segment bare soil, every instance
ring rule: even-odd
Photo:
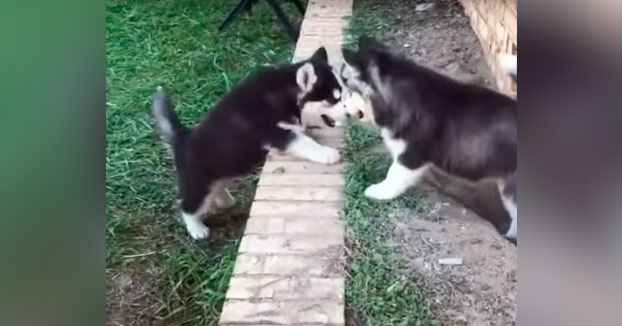
[[[421,276],[422,285],[431,293],[434,307],[439,316],[447,325],[515,325],[517,309],[517,247],[501,237],[491,225],[463,207],[424,184],[416,190],[433,209],[431,214],[423,216],[411,211],[397,210],[391,213],[389,217],[396,227],[394,241],[411,265]],[[494,89],[492,76],[479,43],[460,4],[452,0],[418,1],[394,0],[383,2],[394,12],[397,23],[390,26],[386,42],[418,63],[462,81],[471,82]],[[463,261],[458,265],[443,265],[438,260],[446,258],[458,258]],[[421,10],[424,4],[429,4],[427,9]]]
[[[395,23],[390,26],[386,41],[418,63],[463,81],[475,83],[493,88],[494,79],[487,64],[479,42],[470,25],[468,17],[464,13],[462,7],[457,0],[436,0],[426,1],[392,0],[386,2],[395,14]],[[426,4],[432,5],[429,9],[417,12],[417,7]]]
[[[397,210],[390,214],[390,220],[396,227],[393,239],[414,270],[420,275],[421,284],[431,294],[434,308],[440,319],[448,325],[514,325],[516,319],[517,299],[517,247],[499,235],[493,226],[473,213],[424,184],[415,191],[428,203],[435,206],[432,212],[424,216],[408,210]],[[458,259],[458,265],[442,264],[443,259]]]

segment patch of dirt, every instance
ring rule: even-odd
[[[428,203],[435,206],[431,214],[425,216],[406,210],[393,212],[390,216],[395,228],[394,240],[413,268],[421,277],[421,284],[431,293],[434,307],[440,318],[449,325],[514,325],[516,320],[517,298],[517,247],[499,235],[493,226],[468,210],[425,185],[421,185],[417,190]],[[456,265],[440,263],[445,259],[456,259],[460,262]]]
[[[123,273],[118,273],[114,274],[108,271],[106,273],[106,326],[129,325],[136,325],[139,321],[147,316],[154,315],[158,303],[153,294],[157,291],[146,284],[142,278]]]
[[[389,26],[388,37],[385,41],[418,63],[462,81],[475,83],[495,89],[494,79],[487,64],[479,42],[471,27],[468,17],[464,13],[461,5],[455,0],[418,1],[400,0],[385,1],[395,14],[396,23]]]
[[[134,230],[136,241],[128,244],[140,247],[143,254],[130,255],[123,258],[123,263],[106,269],[106,326],[123,326],[128,325],[137,326],[148,325],[153,326],[166,325],[197,324],[205,322],[216,324],[216,320],[205,320],[204,313],[197,301],[201,294],[196,292],[202,290],[194,284],[182,284],[179,277],[192,278],[188,275],[174,275],[168,268],[167,256],[165,252],[174,252],[183,246],[180,242],[191,241],[181,221],[170,226],[167,220],[146,225],[141,229]],[[243,232],[256,187],[257,172],[242,179],[236,179],[229,188],[238,203],[232,210],[215,213],[203,220],[211,229],[210,239],[197,244],[209,255],[220,251],[222,246],[230,244],[232,239],[239,239]],[[165,212],[163,219],[179,217],[179,201],[173,203],[170,212]],[[200,274],[200,271],[193,271],[192,274]]]
[[[439,316],[449,325],[515,325],[517,309],[516,297],[517,293],[517,247],[501,237],[491,225],[467,209],[444,196],[429,186],[422,185],[417,190],[428,204],[435,208],[430,216],[423,216],[411,211],[394,211],[389,217],[396,227],[394,240],[411,265],[421,276],[422,285],[432,294],[433,305]],[[471,82],[494,89],[493,78],[480,45],[460,4],[452,0],[420,1],[393,0],[384,2],[396,15],[397,23],[390,26],[386,42],[418,63],[462,81]],[[446,258],[458,258],[463,261],[457,265],[443,265],[438,260]]]

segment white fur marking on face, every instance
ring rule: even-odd
[[[363,97],[359,92],[349,91],[344,91],[342,100],[346,108],[346,112],[350,113],[353,116],[358,116],[359,111],[363,113],[363,118],[359,120],[365,123],[370,122],[374,123],[374,116],[372,108],[370,102]]]
[[[346,106],[340,101],[335,104],[332,104],[326,101],[314,102],[309,101],[303,105],[301,113],[303,124],[306,126],[323,126],[326,124],[321,120],[321,115],[325,115],[334,120],[336,125],[341,124],[347,119],[347,113]]]
[[[343,64],[341,71],[341,75],[339,79],[341,84],[345,85],[342,95],[342,100],[346,107],[346,111],[352,115],[357,116],[359,111],[363,112],[363,116],[362,122],[375,122],[372,107],[369,98],[373,93],[371,87],[359,79],[360,73],[357,69],[346,64]],[[347,85],[343,80],[347,80]]]
[[[313,65],[310,63],[306,63],[299,68],[296,74],[296,80],[299,87],[303,93],[307,93],[311,91],[314,85],[317,81],[317,77],[315,73]]]
[[[391,95],[391,88],[387,87],[382,81],[380,74],[379,68],[376,64],[372,64],[369,68],[372,84],[375,85],[378,92],[386,103],[391,103],[392,96]]]
[[[187,228],[188,232],[192,238],[196,240],[208,238],[210,231],[208,227],[203,224],[200,218],[200,215],[193,214],[189,214],[182,211],[182,217]]]
[[[291,141],[285,151],[295,156],[319,163],[326,164],[334,164],[340,161],[340,155],[338,151],[332,148],[324,146],[319,144],[309,137],[298,132],[295,139]]]
[[[351,72],[345,74],[350,75],[347,79],[347,86],[352,89],[360,93],[364,96],[368,98],[372,96],[374,92],[371,86],[366,83],[360,79],[360,73],[355,68],[347,67],[345,72]]]
[[[333,92],[333,97],[336,99],[340,99],[341,97],[341,91],[338,89],[334,89]]]

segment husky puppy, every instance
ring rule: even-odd
[[[480,86],[461,83],[417,64],[389,51],[387,47],[369,38],[363,37],[359,39],[359,48],[357,52],[344,49],[343,54],[346,63],[341,72],[342,80],[352,92],[349,104],[367,113],[368,118],[380,127],[382,137],[393,159],[385,180],[366,189],[365,196],[379,200],[388,200],[398,197],[410,187],[416,185],[432,165],[447,173],[475,181],[494,177],[504,206],[509,214],[501,221],[491,221],[500,232],[509,238],[517,238],[517,102],[509,97]]]
[[[334,164],[341,159],[337,150],[319,144],[303,133],[304,127],[301,123],[301,112],[306,106],[311,106],[322,115],[324,121],[331,125],[348,115],[341,100],[342,87],[328,61],[326,50],[322,47],[315,52],[310,59],[299,63],[265,70],[245,80],[221,100],[206,118],[193,131],[182,125],[177,118],[169,101],[160,87],[153,96],[152,111],[162,139],[172,151],[178,176],[178,184],[181,200],[182,216],[190,236],[196,239],[208,238],[209,228],[202,223],[202,216],[215,209],[228,209],[235,205],[235,201],[226,188],[229,179],[246,174],[263,161],[270,149],[276,149],[317,163]]]

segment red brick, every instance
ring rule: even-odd
[[[271,174],[261,175],[258,185],[261,186],[298,186],[302,187],[309,186],[326,186],[339,187],[344,185],[345,181],[341,175],[329,174]]]
[[[326,251],[322,254],[312,256],[292,255],[270,255],[265,257],[265,262],[262,273],[270,275],[297,276],[312,276],[325,278],[328,277],[342,277],[344,266],[343,254],[344,254],[343,248],[334,248],[336,249]]]
[[[254,217],[302,217],[325,218],[338,218],[341,210],[339,203],[296,202],[289,201],[285,202],[272,202],[259,201],[253,203],[250,213],[251,218]]]
[[[337,219],[324,219],[302,218],[298,218],[296,219],[288,219],[284,221],[284,232],[288,234],[326,235],[333,234],[339,237],[344,237],[344,223]]]
[[[262,273],[265,261],[265,256],[255,255],[239,254],[236,259],[234,270],[234,275],[241,274],[257,274]]]
[[[345,323],[344,316],[344,307],[343,302],[323,300],[313,301],[262,302],[254,302],[235,300],[226,300],[220,319],[220,325],[259,324],[296,325],[305,324],[329,324],[342,325]]]
[[[323,36],[321,37],[330,36],[340,36],[344,34],[344,30],[347,25],[347,21],[340,17],[335,18],[321,18],[305,19],[301,26],[301,36]]]
[[[307,201],[330,202],[339,202],[341,199],[341,189],[333,187],[325,187],[305,186],[302,184],[297,187],[273,186],[259,186],[255,195],[255,201],[281,201],[285,200],[296,201]]]
[[[262,177],[264,177],[268,174],[280,175],[285,173],[290,174],[309,174],[313,175],[324,174],[331,174],[340,175],[345,169],[345,164],[341,163],[342,164],[329,165],[311,162],[282,162],[268,161],[264,166],[262,170]]]
[[[313,254],[325,252],[343,246],[343,237],[337,236],[333,234],[327,234],[321,237],[317,236],[281,235],[264,235],[246,234],[242,240],[239,249],[239,253],[255,253],[278,254]]]
[[[249,218],[246,224],[245,234],[277,234],[285,232],[285,218]]]
[[[236,276],[231,279],[227,295],[227,299],[273,299],[281,300],[304,299],[329,299],[342,300],[344,289],[344,279],[340,277],[336,278],[323,278],[303,276]]]
[[[344,181],[340,174],[343,170],[344,164],[329,166],[314,163],[288,156],[270,154],[263,170],[255,201],[252,206],[244,237],[240,245],[238,257],[221,317],[220,325],[340,325],[344,325],[344,283],[343,279],[344,229],[338,219],[342,206],[338,201]],[[344,40],[343,30],[348,23],[343,18],[351,13],[352,0],[310,0],[301,29],[301,33],[292,62],[306,59],[322,45],[326,48],[331,64],[337,65],[342,61],[341,46]],[[341,134],[327,135],[342,130],[328,129],[313,137],[320,143],[336,148],[342,147]],[[295,201],[291,200],[320,200],[323,202]]]
[[[512,36],[515,41],[517,37],[517,15],[513,11],[506,7],[505,9],[504,7],[503,18],[503,25],[506,29],[508,33]]]

